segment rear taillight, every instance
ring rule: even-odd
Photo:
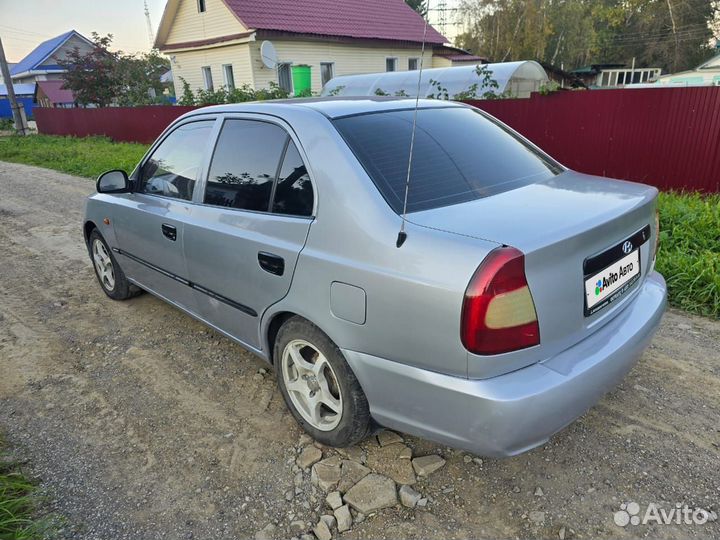
[[[500,247],[492,251],[476,270],[465,293],[463,305],[461,325],[461,340],[466,349],[472,353],[483,355],[500,354],[540,344],[539,327],[534,303],[527,283],[523,253],[513,247]]]

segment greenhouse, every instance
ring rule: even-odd
[[[547,74],[539,63],[532,61],[513,62],[486,64],[482,65],[491,74],[488,78],[476,65],[441,68],[423,69],[420,84],[420,97],[429,97],[452,98],[459,94],[465,94],[473,89],[473,85],[477,85],[474,93],[480,100],[486,91],[516,97],[529,97],[531,93],[539,90],[542,85],[548,82]],[[334,77],[323,87],[322,96],[362,96],[383,95],[416,97],[418,90],[418,71],[397,71],[391,72],[343,76]],[[483,85],[486,78],[497,82],[498,88]]]

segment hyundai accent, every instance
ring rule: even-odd
[[[178,118],[156,141],[133,172],[110,171],[98,178],[97,193],[88,199],[83,231],[98,279],[108,297],[122,301],[146,290],[203,322],[269,362],[276,372],[279,388],[293,416],[317,441],[334,446],[353,445],[380,425],[488,456],[512,456],[541,444],[592,406],[631,369],[660,323],[667,299],[664,279],[653,269],[658,245],[657,190],[646,185],[594,177],[569,170],[503,124],[469,105],[431,100],[416,100],[327,98],[204,107]],[[415,122],[412,164],[407,174]]]

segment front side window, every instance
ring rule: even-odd
[[[205,204],[257,211],[268,211],[274,182],[278,172],[280,161],[288,139],[287,133],[281,127],[265,122],[246,120],[227,120],[223,125],[212,160],[204,200]]]
[[[417,58],[409,58],[408,61],[408,70],[412,71],[420,69],[419,68],[419,59]]]
[[[276,186],[272,209],[273,213],[301,216],[311,216],[313,211],[313,201],[314,197],[312,184],[305,165],[294,143],[290,139],[285,155]]]
[[[418,111],[411,172],[408,194],[408,212],[420,211],[474,200],[550,178],[562,172],[562,167],[494,121],[472,109],[461,107],[426,108]],[[348,116],[334,120],[334,124],[389,205],[399,214],[402,213],[413,120],[413,109]]]
[[[211,68],[208,66],[202,67],[203,78],[204,80],[205,89],[211,91],[214,89],[212,74]]]
[[[392,72],[396,71],[397,63],[397,58],[386,58],[386,72]]]
[[[169,134],[154,151],[151,156],[143,165],[140,171],[137,192],[159,195],[191,201],[197,175],[201,167],[206,146],[215,120],[203,120],[182,125]]]

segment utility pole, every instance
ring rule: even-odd
[[[25,118],[16,98],[12,81],[6,59],[1,38],[0,41],[0,67],[7,91],[10,104],[17,132],[21,135],[27,135],[27,128],[25,124]]]
[[[146,19],[146,23],[149,42],[151,49],[154,48],[154,44],[155,38],[154,32],[147,3],[147,0],[145,0],[144,5],[144,12]]]

